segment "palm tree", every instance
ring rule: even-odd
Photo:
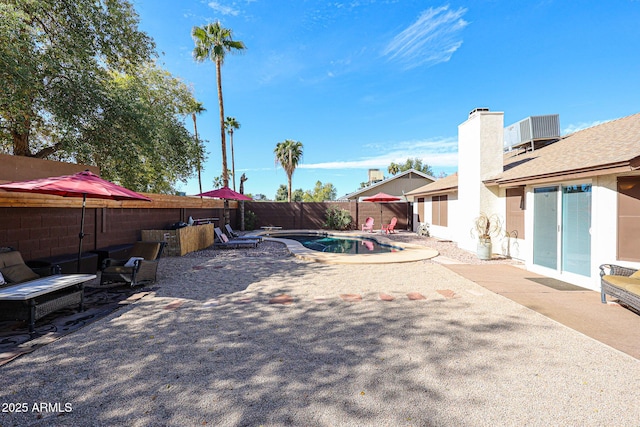
[[[227,117],[225,121],[225,126],[230,137],[230,141],[232,160],[232,170],[233,188],[234,192],[236,190],[235,179],[235,171],[234,150],[233,139],[234,129],[239,129],[241,125],[234,117]]]
[[[202,113],[206,110],[201,102],[196,102],[192,106],[192,110],[191,115],[193,120],[194,128],[194,133],[197,145],[200,146],[198,135],[197,126],[197,120],[196,116]],[[198,172],[199,192],[201,193],[203,192],[202,188],[201,175],[201,159],[199,155],[197,165]]]
[[[280,164],[286,172],[288,179],[288,201],[291,202],[292,198],[292,176],[296,168],[302,157],[303,149],[303,144],[300,142],[287,139],[285,141],[277,143],[274,153],[276,158],[276,162]]]
[[[201,27],[193,27],[191,34],[195,44],[195,47],[192,53],[194,58],[198,62],[204,62],[208,58],[215,63],[216,68],[217,86],[219,105],[221,137],[222,161],[222,173],[224,186],[228,186],[228,181],[225,133],[223,97],[222,93],[221,72],[221,68],[227,52],[241,51],[246,48],[243,42],[232,40],[232,29],[223,28],[219,21],[207,24]]]

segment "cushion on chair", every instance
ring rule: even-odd
[[[631,278],[640,279],[640,270],[639,270],[634,273],[630,275]]]
[[[626,285],[625,290],[632,293],[637,295],[640,296],[640,284],[629,284],[631,285]]]
[[[622,276],[610,275],[606,275],[601,278],[605,281],[611,284],[620,288],[625,289],[629,286],[636,286],[640,285],[640,279],[630,277]]]
[[[24,264],[17,264],[8,267],[0,268],[0,271],[6,280],[13,283],[20,283],[41,278],[34,271]]]
[[[112,274],[127,274],[131,275],[134,271],[133,267],[119,266],[111,266],[106,268],[101,272],[105,275]]]
[[[142,257],[131,257],[124,265],[124,267],[134,267],[137,260],[144,260],[144,258]]]
[[[8,251],[0,253],[0,268],[11,266],[19,264],[25,264],[20,252],[18,251]]]
[[[161,246],[161,244],[157,242],[136,242],[133,247],[130,254],[131,257],[140,257],[146,260],[154,260],[156,259]]]

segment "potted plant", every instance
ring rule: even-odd
[[[477,247],[477,254],[480,260],[491,260],[492,248],[491,236],[499,236],[502,226],[502,222],[500,218],[497,214],[490,214],[482,213],[474,219],[474,227],[471,234],[477,236],[478,240]]]

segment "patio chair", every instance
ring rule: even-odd
[[[261,236],[253,235],[240,235],[235,231],[234,231],[230,225],[231,224],[225,224],[225,227],[226,233],[230,238],[235,239],[240,239],[257,240],[262,243],[262,238]]]
[[[397,223],[397,218],[395,217],[393,217],[390,223],[382,226],[382,231],[383,231],[387,234],[391,233],[395,233],[395,227]]]
[[[216,240],[214,243],[214,247],[224,247],[235,248],[251,246],[256,248],[260,240],[254,239],[235,239],[231,240],[223,233],[219,227],[215,227],[214,230],[216,236]]]
[[[160,258],[166,242],[146,242],[140,241],[135,243],[130,253],[130,258],[121,260],[106,258],[103,262],[100,283],[102,285],[117,283],[123,283],[128,284],[132,287],[140,285],[154,283],[157,278],[157,270]]]
[[[362,224],[362,229],[363,233],[365,231],[373,232],[374,220],[372,217],[367,217],[365,222],[366,223]]]

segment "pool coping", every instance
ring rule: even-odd
[[[298,230],[283,230],[255,233],[261,236],[264,240],[284,243],[291,254],[301,259],[322,263],[335,264],[381,264],[415,262],[430,259],[439,255],[438,251],[424,246],[394,241],[379,233],[345,232],[330,230],[296,229]],[[374,239],[380,243],[401,248],[402,251],[372,254],[348,254],[326,253],[312,250],[303,246],[300,242],[282,237],[276,238],[272,235],[285,236],[289,234],[302,234],[300,233],[319,234],[340,237],[353,237]]]

